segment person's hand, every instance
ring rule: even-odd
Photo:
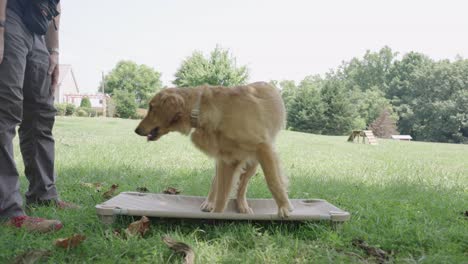
[[[51,75],[51,91],[50,91],[52,95],[55,94],[55,90],[58,83],[59,71],[59,55],[57,52],[53,52],[50,54],[49,61],[49,67],[48,74]]]
[[[0,64],[1,64],[3,60],[4,50],[4,28],[2,27],[0,27]]]

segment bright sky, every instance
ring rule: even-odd
[[[329,0],[323,1],[301,0],[140,0],[62,0],[61,53],[61,63],[72,64],[81,92],[96,92],[102,72],[109,72],[119,60],[125,59],[148,65],[162,73],[163,84],[171,86],[174,74],[182,61],[197,49],[207,54],[219,44],[222,48],[229,49],[237,59],[238,65],[248,65],[251,74],[250,81],[264,81],[289,79],[299,81],[310,74],[323,74],[332,68],[336,68],[341,62],[364,54],[366,50],[376,51],[386,45],[399,52],[418,51],[437,59],[453,59],[458,55],[468,59],[468,0],[425,1],[417,0]]]

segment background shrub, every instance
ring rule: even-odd
[[[66,112],[66,104],[60,103],[59,104],[55,104],[55,107],[57,111],[56,115],[61,116],[65,116]]]
[[[85,108],[80,107],[80,108],[77,109],[76,114],[77,116],[82,117],[88,117],[89,115]]]
[[[67,103],[65,109],[65,114],[66,116],[70,116],[74,114],[76,110],[76,108],[74,104]]]
[[[86,108],[90,108],[92,107],[90,99],[87,97],[83,97],[85,98],[82,98],[80,105],[80,107]]]

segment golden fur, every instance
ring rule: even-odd
[[[237,202],[238,210],[242,213],[253,213],[246,200],[247,185],[250,178],[254,175],[259,163],[263,169],[268,186],[278,206],[278,216],[287,217],[292,209],[287,194],[287,182],[281,170],[279,159],[274,150],[273,144],[278,133],[285,126],[285,108],[278,90],[265,82],[259,82],[243,86],[231,87],[219,87],[203,86],[192,88],[166,88],[154,96],[149,105],[149,110],[147,115],[141,122],[135,131],[138,135],[147,136],[149,141],[156,140],[169,132],[176,131],[187,135],[191,134],[191,139],[195,146],[203,152],[216,160],[216,172],[213,179],[210,192],[205,202],[201,206],[202,211],[224,212],[232,186],[238,179]],[[199,110],[198,118],[191,118],[192,110]]]

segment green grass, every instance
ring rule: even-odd
[[[460,214],[468,209],[468,145],[459,145],[381,140],[378,146],[347,143],[345,137],[320,136],[293,132],[281,132],[278,141],[278,150],[290,180],[290,198],[322,198],[352,213],[351,220],[336,229],[327,222],[313,222],[298,224],[227,222],[214,224],[188,221],[172,221],[153,219],[151,232],[144,238],[120,239],[109,234],[116,228],[125,228],[132,219],[124,217],[111,227],[102,226],[93,207],[105,200],[92,189],[80,186],[79,182],[104,182],[107,189],[113,183],[119,184],[119,191],[132,191],[143,185],[153,192],[159,192],[169,185],[183,190],[183,194],[206,196],[213,173],[213,162],[192,146],[189,139],[174,133],[157,142],[149,143],[132,133],[138,121],[112,119],[58,118],[55,129],[57,151],[56,155],[57,183],[62,199],[83,205],[80,211],[59,211],[41,206],[30,213],[35,216],[57,218],[64,222],[65,228],[56,233],[44,235],[32,234],[10,228],[0,227],[0,264],[29,249],[51,249],[53,255],[46,261],[53,263],[171,263],[181,262],[181,257],[175,255],[161,242],[161,235],[168,234],[191,245],[195,250],[197,263],[338,263],[375,262],[365,252],[352,245],[352,239],[361,238],[371,245],[393,252],[391,261],[397,263],[468,263],[468,218]],[[56,249],[52,242],[58,238],[69,236],[75,233],[84,233],[88,239],[77,248],[69,250]],[[260,174],[251,180],[248,194],[250,198],[271,197],[263,178]],[[16,143],[16,154],[19,170],[24,170]],[[21,187],[24,194],[28,182],[22,174]]]

